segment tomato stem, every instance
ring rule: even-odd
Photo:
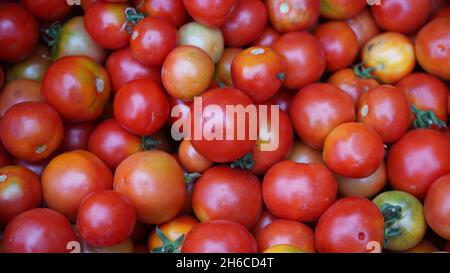
[[[136,9],[129,7],[125,9],[125,13],[126,19],[123,25],[121,30],[123,31],[125,29],[129,35],[132,31],[134,26],[145,17],[143,13],[138,12]]]
[[[174,241],[172,241],[162,232],[158,226],[156,226],[156,233],[162,243],[162,246],[160,247],[155,248],[150,251],[153,253],[179,253],[180,251],[181,246],[184,240],[185,235],[184,234],[179,237]]]
[[[185,183],[188,185],[193,183],[201,177],[201,174],[199,173],[185,173],[184,175],[185,179]]]
[[[247,154],[241,158],[231,163],[230,167],[233,168],[238,168],[238,167],[244,170],[249,170],[253,168],[254,166],[254,161],[252,155],[252,153],[248,153],[250,154]]]
[[[55,44],[56,44],[59,39],[60,34],[62,27],[60,23],[56,21],[57,22],[52,23],[44,32],[43,38],[44,40],[51,49]]]
[[[437,118],[435,113],[431,110],[424,111],[420,110],[417,106],[413,105],[411,107],[412,112],[415,114],[416,118],[413,124],[415,128],[430,128],[434,125],[435,125],[440,129],[447,128],[447,125],[441,120]]]
[[[402,234],[400,228],[395,228],[394,225],[403,218],[402,215],[402,207],[400,206],[395,206],[389,203],[386,203],[382,205],[380,209],[384,217],[385,224],[384,237],[385,243],[388,243],[389,239],[391,239],[399,236]]]
[[[142,149],[146,151],[154,149],[154,148],[162,143],[160,140],[156,140],[149,136],[144,136],[141,141],[141,145]]]
[[[356,76],[362,79],[376,79],[378,78],[374,75],[372,75],[372,71],[373,72],[376,70],[372,67],[366,68],[364,65],[364,63],[359,63],[353,67],[353,70]]]

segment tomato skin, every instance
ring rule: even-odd
[[[35,81],[31,80],[23,79],[19,79],[7,84],[3,89],[0,94],[0,117],[4,116],[8,109],[15,105],[19,103],[26,102],[38,102],[42,101],[42,96],[40,91],[41,87],[39,83]]]
[[[284,244],[288,244],[294,246],[298,248],[302,251],[308,253],[315,253],[314,240],[314,233],[312,229],[306,225],[300,222],[283,219],[277,219],[262,229],[257,237],[257,240],[259,252],[263,252],[272,247],[277,245]]]
[[[183,253],[257,253],[257,244],[254,238],[246,228],[235,222],[223,220],[213,220],[208,222],[199,224],[193,227],[186,237],[182,246],[181,251]]]
[[[153,17],[159,17],[169,21],[177,28],[184,24],[188,21],[189,17],[185,7],[182,0],[133,0],[134,4],[139,11]]]
[[[189,140],[183,140],[180,144],[178,152],[178,158],[181,164],[186,171],[193,173],[202,173],[211,167],[213,163],[204,157],[196,151]]]
[[[196,21],[202,24],[212,27],[220,27],[225,24],[234,9],[237,2],[236,0],[217,0],[213,1],[203,0],[183,0],[184,5],[188,12],[192,17]]]
[[[304,142],[313,148],[318,149],[322,149],[324,143],[326,138],[338,125],[349,122],[355,121],[355,111],[353,102],[349,96],[335,87],[329,84],[316,83],[307,86],[299,91],[294,98],[290,108],[290,116],[297,133]]]
[[[378,26],[375,22],[371,13],[369,9],[365,9],[364,11],[346,21],[349,25],[355,34],[357,38],[359,44],[359,48],[362,48],[368,40],[380,33],[380,30]]]
[[[16,158],[13,159],[13,165],[23,167],[31,171],[35,174],[40,178],[45,168],[51,160],[53,157],[53,153],[51,156],[42,161],[36,162],[34,163],[28,162],[24,160]]]
[[[275,30],[272,26],[268,25],[264,30],[264,32],[260,35],[258,39],[251,44],[254,46],[259,46],[272,48],[272,47],[278,38],[281,37],[281,34]]]
[[[265,209],[264,209],[256,224],[255,224],[251,230],[251,232],[255,238],[257,238],[262,230],[267,226],[273,222],[274,220],[278,219],[277,217],[272,214],[269,210]]]
[[[331,132],[325,141],[323,152],[323,159],[327,166],[335,173],[342,176],[353,178],[363,178],[369,176],[375,172],[383,161],[385,151],[383,143],[381,138],[375,130],[368,126],[361,123],[346,123],[340,125]]]
[[[305,144],[299,141],[297,141],[292,148],[290,153],[287,159],[297,163],[303,163],[307,164],[310,163],[314,163],[323,164],[322,155],[321,151],[320,150],[316,150]]]
[[[445,5],[447,6],[444,6],[440,9],[434,14],[433,19],[439,18],[441,17],[445,17],[449,18],[450,16],[450,5]]]
[[[230,17],[222,27],[221,29],[227,46],[242,47],[254,41],[259,37],[260,37],[264,30],[267,22],[267,17],[268,17],[266,8],[263,2],[258,0],[248,0],[246,1],[238,1]]]
[[[72,6],[68,5],[66,0],[21,0],[21,4],[31,13],[36,17],[42,20],[49,21],[54,21],[64,19],[68,15],[69,15],[72,10]]]
[[[91,134],[95,127],[95,123],[91,122],[86,122],[84,123],[64,123],[64,135],[62,143],[60,149],[63,152],[67,152],[77,150],[88,150],[88,144],[89,138]]]
[[[324,18],[335,20],[344,20],[352,17],[356,15],[362,11],[366,6],[367,1],[363,0],[320,0],[320,16]]]
[[[450,174],[441,177],[434,181],[429,189],[425,199],[424,207],[425,213],[425,217],[428,224],[439,236],[447,240],[450,240],[450,221],[448,216],[450,213],[450,206],[448,202],[450,194]]]
[[[19,214],[26,211],[40,206],[41,198],[41,186],[38,177],[32,172],[22,167],[16,166],[9,166],[0,168],[0,214],[0,226],[5,227],[9,221]],[[14,191],[14,195],[10,193]]]
[[[135,253],[135,248],[132,241],[128,239],[118,244],[110,246],[104,247],[97,247],[89,245],[83,240],[81,238],[81,253],[109,253],[107,254],[114,253]]]
[[[167,120],[169,115],[169,103],[166,96],[160,86],[154,81],[150,79],[134,80],[126,84],[119,90],[114,99],[114,114],[115,118],[120,125],[132,133],[141,136],[150,135],[158,131],[164,124]]]
[[[69,222],[64,216],[57,212],[50,209],[42,208],[36,208],[25,212],[19,215],[12,220],[7,227],[3,235],[3,251],[6,253],[66,253],[70,250],[66,249],[67,243],[72,241],[76,241],[76,236]]]
[[[433,253],[439,251],[439,248],[431,241],[427,239],[424,239],[418,244],[414,247],[405,251],[400,252],[402,253]]]
[[[4,167],[10,165],[11,161],[10,155],[8,154],[7,150],[6,150],[0,140],[0,167]]]
[[[408,34],[415,33],[427,20],[430,14],[431,6],[429,0],[419,0],[411,2],[411,3],[400,0],[386,0],[378,5],[373,5],[371,8],[372,13],[378,26],[387,31],[398,32]]]
[[[447,136],[440,132],[428,129],[418,129],[409,132],[393,145],[388,155],[387,164],[389,181],[394,189],[407,192],[415,196],[420,199],[424,198],[429,188],[436,179],[450,172],[450,159],[448,156],[450,152],[450,143]]]
[[[234,85],[238,89],[244,92],[256,103],[258,103],[266,101],[276,94],[282,86],[285,75],[285,61],[280,55],[270,48],[258,47],[250,47],[237,55],[234,59],[231,66],[231,73]]]
[[[289,110],[290,106],[295,94],[294,93],[284,89],[280,89],[277,93],[266,102],[264,103],[270,106],[273,105],[277,105],[279,106],[281,111],[283,111],[289,114]]]
[[[303,253],[303,251],[299,248],[291,245],[281,244],[282,245],[278,245],[271,247],[264,251],[264,253]]]
[[[170,221],[158,226],[164,235],[166,235],[169,240],[173,242],[177,240],[181,236],[186,236],[193,227],[199,223],[197,219],[191,216],[187,215],[180,215],[171,220]],[[161,240],[158,236],[155,228],[152,230],[148,239],[148,249],[151,251],[159,247],[164,246]]]
[[[326,68],[326,60],[325,53],[321,46],[320,42],[312,35],[306,32],[292,32],[283,35],[277,40],[273,46],[273,49],[281,55],[286,60],[286,77],[283,86],[288,89],[298,89],[303,87],[320,79]]]
[[[43,45],[38,45],[32,54],[26,58],[22,61],[9,66],[6,72],[6,80],[8,83],[18,79],[27,79],[34,80],[40,83],[46,71],[51,64],[50,52],[47,46]]]
[[[270,20],[277,31],[282,33],[305,30],[313,26],[319,17],[320,5],[319,1],[313,0],[289,0],[285,1],[277,0],[269,0],[265,1]]]
[[[41,179],[43,194],[43,198],[48,207],[60,212],[74,222],[81,203],[86,196],[93,192],[112,188],[112,173],[104,163],[97,157],[93,154],[89,152],[80,150],[64,153],[57,156],[49,162],[42,175]],[[67,165],[67,161],[72,164]]]
[[[37,45],[39,37],[38,32],[38,26],[37,22],[31,14],[24,8],[21,5],[9,3],[1,4],[0,15],[0,43],[2,46],[0,49],[0,61],[11,63],[17,62],[25,58],[30,55]]]
[[[219,83],[219,86],[231,87],[235,87],[234,86],[231,73],[231,66],[233,61],[239,53],[240,53],[244,50],[242,48],[228,47],[229,48],[225,48],[222,57],[217,64],[215,70],[215,75],[214,79]]]
[[[315,231],[315,245],[318,252],[325,253],[366,253],[371,251],[368,247],[368,243],[374,241],[379,243],[382,248],[384,240],[384,219],[382,214],[376,205],[369,200],[359,197],[346,197],[333,204],[320,218]]]

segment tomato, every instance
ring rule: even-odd
[[[253,101],[257,103],[266,101],[278,92],[282,85],[285,77],[285,61],[280,55],[270,48],[258,47],[250,47],[237,55],[234,59],[231,66],[231,73],[234,85],[238,89],[246,93]]]
[[[131,240],[126,240],[118,244],[110,246],[104,247],[97,247],[89,245],[83,240],[81,240],[81,253],[135,253],[135,248]]]
[[[449,18],[450,16],[450,5],[445,5],[447,6],[444,6],[436,12],[434,16],[433,15],[433,19],[439,18],[441,17],[445,17]]]
[[[326,62],[325,53],[321,46],[320,42],[312,35],[306,32],[293,32],[282,35],[273,45],[273,49],[279,53],[286,60],[286,77],[283,86],[288,89],[299,89],[320,79],[326,68]]]
[[[72,122],[79,122],[92,121],[101,115],[106,105],[110,95],[110,87],[108,75],[104,68],[97,64],[91,58],[80,56],[68,56],[60,59],[52,64],[43,78],[41,91],[44,98],[49,104],[55,108],[64,120]]]
[[[201,49],[208,54],[208,55],[215,64],[219,62],[223,54],[224,48],[224,39],[222,34],[219,28],[211,28],[207,26],[200,24],[196,22],[191,22],[182,26],[179,31],[180,39],[180,45],[185,45],[194,46]]]
[[[315,24],[319,17],[320,5],[319,1],[315,0],[269,0],[265,1],[270,20],[277,31],[282,33],[305,30],[311,27]]]
[[[302,223],[294,221],[283,219],[276,219],[270,224],[261,230],[257,238],[258,247],[260,252],[263,252],[272,247],[282,244],[286,244],[291,245],[298,248],[302,251],[308,253],[315,253],[314,240],[314,233],[312,229],[306,225]]]
[[[67,152],[75,150],[88,150],[88,144],[89,138],[91,134],[95,127],[95,124],[91,122],[87,122],[83,123],[64,123],[64,137],[60,149],[63,152]]]
[[[251,230],[251,231],[255,238],[257,238],[262,230],[267,226],[273,222],[274,220],[278,219],[277,217],[272,214],[269,210],[265,209],[262,213],[257,222],[253,227]]]
[[[447,240],[450,240],[450,221],[449,217],[450,211],[450,206],[448,201],[450,196],[450,174],[443,176],[434,181],[429,189],[425,199],[424,207],[425,215],[426,220],[429,226],[441,237]]]
[[[335,177],[338,183],[338,190],[340,195],[345,197],[356,196],[367,198],[371,198],[378,193],[383,190],[387,182],[386,163],[382,162],[378,169],[371,175],[367,177],[363,178],[351,178],[335,175]]]
[[[246,115],[242,117],[243,126],[238,126],[238,122],[234,122],[242,113],[233,112],[233,119],[227,118],[226,109],[229,106],[238,106],[247,107],[252,105],[251,99],[241,91],[231,88],[211,89],[202,95],[202,112],[198,113],[194,112],[195,104],[191,105],[190,118],[192,127],[191,128],[192,135],[194,136],[191,140],[193,147],[208,160],[218,163],[230,162],[238,159],[251,152],[256,144],[256,140],[251,137],[252,133],[251,129],[257,127],[257,117],[250,117],[253,115]],[[208,132],[208,126],[211,126],[211,114],[207,110],[209,105],[215,105],[216,112],[213,119],[215,126],[214,132]],[[201,128],[201,132],[206,132],[199,138],[195,137],[195,132],[195,128]],[[234,132],[232,139],[227,138],[227,133]],[[238,132],[242,133],[243,138],[239,139]],[[221,129],[217,128],[221,125]]]
[[[339,175],[354,178],[363,178],[371,175],[378,169],[383,160],[384,154],[384,146],[381,138],[373,128],[361,123],[346,123],[339,126],[330,133],[325,141],[323,152],[323,159],[327,166],[334,172]]]
[[[34,80],[40,82],[51,63],[50,53],[48,47],[39,44],[33,53],[22,61],[14,64],[8,67],[6,71],[6,81],[11,82],[18,79],[27,79]]]
[[[143,79],[152,79],[161,84],[162,84],[161,75],[161,66],[149,66],[145,65],[140,62],[133,56],[133,51],[128,47],[126,47],[121,49],[115,50],[107,59],[105,67],[108,74],[110,78],[112,88],[114,93],[115,93],[127,83],[134,80]]]
[[[254,46],[269,47],[271,48],[281,35],[280,33],[275,30],[272,26],[268,25],[264,30],[264,32],[259,36],[260,37],[251,44]]]
[[[174,253],[179,252],[184,239],[189,232],[193,227],[199,223],[196,218],[188,215],[180,215],[170,221],[158,226],[152,230],[148,239],[148,249],[153,252],[160,253]]]
[[[349,25],[353,31],[357,38],[359,46],[359,49],[363,47],[365,43],[373,37],[380,33],[380,30],[378,26],[375,22],[371,13],[369,9],[365,9],[364,11],[346,21]]]
[[[184,5],[189,13],[195,21],[208,26],[213,27],[219,27],[225,24],[230,17],[232,12],[236,5],[237,0],[218,0],[214,1],[202,0],[183,0]]]
[[[399,88],[387,85],[374,88],[363,94],[359,101],[357,108],[357,120],[375,129],[381,137],[384,143],[393,143],[402,137],[408,129],[410,124],[410,109],[408,101],[405,95],[401,92]]]
[[[6,253],[65,253],[70,251],[66,247],[69,242],[76,241],[76,236],[69,222],[64,216],[57,212],[46,208],[36,208],[25,212],[14,218],[8,225],[3,235],[3,251]]]
[[[178,158],[183,168],[187,171],[193,173],[201,173],[205,171],[211,167],[213,163],[204,157],[196,151],[189,140],[183,140],[180,144],[178,152]]]
[[[391,32],[385,32],[374,37],[367,42],[363,49],[362,56],[362,60],[364,64],[380,82],[387,84],[392,84],[397,82],[412,72],[415,66],[415,61],[414,46],[409,38],[399,33]],[[392,56],[396,56],[396,58],[392,58]]]
[[[113,180],[111,172],[105,164],[97,157],[93,154],[89,152],[81,150],[74,151],[61,154],[52,159],[43,172],[41,180],[44,200],[48,207],[60,212],[74,222],[81,203],[86,196],[93,192],[101,190],[111,189]]]
[[[447,136],[440,132],[428,129],[417,129],[409,132],[393,145],[388,155],[387,162],[389,181],[394,189],[407,192],[421,199],[424,198],[429,188],[436,179],[450,172],[450,143]]]
[[[178,28],[187,22],[189,18],[188,14],[182,0],[133,0],[134,4],[139,11],[153,17],[159,17],[169,21],[176,27]]]
[[[402,0],[385,0],[378,5],[371,5],[371,11],[378,26],[387,31],[398,32],[409,34],[415,33],[421,26],[425,24],[430,14],[431,6],[429,0],[418,0],[410,2],[406,2]]]
[[[208,222],[199,224],[193,227],[186,237],[182,246],[181,251],[183,253],[257,253],[257,244],[254,238],[246,228],[235,222],[223,220],[213,220]]]
[[[289,110],[290,106],[295,94],[294,93],[284,89],[280,89],[275,95],[268,100],[265,104],[272,105],[278,105],[280,110],[289,113]]]
[[[7,110],[13,106],[19,103],[26,102],[38,102],[42,101],[42,96],[40,91],[41,87],[39,83],[35,81],[26,79],[19,79],[7,84],[3,89],[0,94],[0,116],[4,116]]]
[[[264,251],[264,253],[303,253],[303,252],[300,248],[290,245],[284,244],[280,244],[282,245],[277,245],[269,248]]]
[[[373,88],[379,86],[379,83],[374,79],[367,79],[361,78],[357,75],[353,69],[345,68],[347,69],[342,69],[337,71],[328,78],[327,83],[339,88],[342,91],[349,95],[352,99],[355,105],[357,104],[361,96],[368,91]]]
[[[131,38],[130,45],[135,57],[144,64],[153,66],[158,65],[162,65],[168,54],[177,46],[179,38],[176,28],[169,22],[157,17],[146,17],[134,26]]]
[[[301,142],[297,141],[292,148],[292,149],[288,157],[288,159],[297,163],[315,163],[322,164],[323,162],[322,158],[322,154],[320,150],[316,150],[305,144]]]
[[[81,5],[84,11],[86,11],[93,5],[98,2],[100,2],[103,0],[81,0]]]
[[[405,251],[402,252],[404,253],[433,253],[439,251],[439,248],[432,242],[430,240],[424,239],[418,244],[414,247]]]
[[[291,105],[290,112],[291,118],[297,133],[304,142],[317,150],[322,148],[326,138],[331,132],[335,128],[339,125],[347,122],[351,122],[355,120],[355,115],[354,104],[349,96],[330,84],[316,83],[308,86],[300,90],[296,95]]]
[[[90,57],[99,64],[103,64],[107,56],[107,51],[93,40],[85,28],[84,23],[84,19],[81,15],[70,19],[64,24],[59,33],[58,37],[55,38],[51,37],[51,44],[53,44],[51,54],[54,61],[66,56],[83,56]]]
[[[65,0],[21,0],[22,5],[31,13],[36,17],[42,20],[49,21],[54,21],[63,19],[70,14],[72,10],[72,6],[67,4],[69,3]]]
[[[139,221],[148,224],[161,224],[171,219],[178,214],[183,205],[186,194],[186,189],[183,172],[175,158],[165,152],[154,150],[153,151],[139,152],[130,156],[120,163],[116,170],[114,178],[114,189],[125,194],[129,197],[136,207]]]
[[[430,0],[431,12],[431,14],[435,14],[439,9],[443,8],[446,3],[446,0]]]
[[[176,98],[189,101],[193,100],[194,97],[199,95],[205,91],[209,86],[214,74],[214,65],[211,59],[206,52],[197,47],[186,45],[178,47],[170,53],[164,63],[162,71],[162,79],[165,88],[170,95]],[[180,69],[180,67],[186,67],[186,69]]]
[[[55,110],[47,104],[40,102],[24,102],[12,106],[5,114],[0,125],[0,137],[6,149],[14,156],[32,162],[36,162],[46,158],[60,146],[63,136],[63,123]]]
[[[243,51],[244,50],[240,48],[228,47],[230,48],[225,48],[222,57],[219,61],[216,66],[214,79],[219,83],[219,86],[230,87],[234,87],[234,86],[231,73],[231,66],[233,61],[236,57],[237,55]]]
[[[26,211],[40,206],[41,198],[41,186],[38,177],[32,172],[22,167],[16,166],[9,166],[0,168],[0,226],[2,227],[6,226],[9,221],[19,214]]]
[[[450,18],[438,18],[433,20],[422,28],[416,38],[415,49],[418,61],[422,68],[426,70],[429,73],[448,81],[450,80]]]
[[[335,20],[342,20],[350,18],[360,13],[366,6],[366,0],[320,0],[320,16],[324,18]]]
[[[225,166],[217,166],[206,171],[195,184],[192,199],[192,203],[194,211],[198,219],[202,222],[206,222],[212,220],[227,220],[239,223],[247,228],[253,227],[256,223],[262,211],[261,184],[257,177],[246,171]]]
[[[245,1],[238,1],[230,17],[222,27],[221,29],[227,46],[232,46],[239,47],[244,46],[254,41],[260,37],[266,27],[267,19],[267,11],[263,2],[259,0],[249,0]]]
[[[172,112],[175,107],[179,109],[179,113],[175,113],[178,115],[171,115],[169,118],[168,122],[170,126],[174,125],[177,121],[183,124],[186,124],[188,119],[190,110],[191,102],[186,102],[182,100],[178,99],[175,98],[169,95],[168,97],[169,101],[170,109],[172,109]],[[172,135],[172,138],[178,137],[176,138],[180,140],[184,138],[183,137],[181,133],[180,135],[179,132],[175,132],[171,131]],[[180,131],[184,133],[184,127],[182,124],[180,127]]]
[[[384,241],[384,220],[383,215],[375,204],[368,200],[360,197],[347,197],[338,201],[329,208],[320,218],[315,231],[315,245],[318,251],[322,253],[366,253],[371,251],[369,242],[378,242],[382,248]]]
[[[0,44],[2,45],[0,48],[0,61],[10,63],[14,63],[22,60],[31,54],[37,45],[39,37],[37,22],[31,14],[20,5],[9,3],[5,3],[0,6]]]
[[[14,157],[13,164],[14,165],[23,167],[31,171],[35,174],[40,178],[45,168],[51,160],[52,159],[54,154],[51,155],[51,156],[42,161],[31,163],[21,159],[15,158]]]
[[[127,130],[135,134],[143,136],[152,134],[159,130],[164,125],[168,118],[169,114],[169,103],[166,96],[160,86],[154,81],[150,79],[134,80],[126,84],[118,91],[114,100],[114,115],[118,123]]]

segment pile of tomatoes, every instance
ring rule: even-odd
[[[436,252],[450,249],[450,132],[447,127],[450,108],[450,4],[444,0],[128,0],[23,0],[0,3],[0,252],[267,252]],[[174,125],[187,121],[205,131],[208,118],[193,115],[193,99],[202,97],[203,107],[213,105],[224,113],[227,106],[279,105],[279,134],[267,135],[261,130],[276,122],[270,119],[244,123],[246,133],[254,125],[260,130],[257,139],[189,139],[172,131]],[[238,129],[238,124],[224,114],[221,132]],[[260,147],[269,140],[279,143],[274,151],[265,151]]]

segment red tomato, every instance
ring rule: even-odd
[[[36,208],[25,212],[19,215],[12,220],[7,227],[3,235],[3,251],[7,253],[66,253],[70,251],[66,247],[69,242],[76,241],[76,236],[69,221],[64,216],[57,212],[46,208]]]
[[[81,203],[77,216],[77,228],[81,236],[89,245],[98,247],[111,246],[123,242],[132,234],[136,220],[136,210],[133,204],[127,196],[119,192],[108,190],[94,192],[87,196]]]
[[[305,30],[311,27],[315,24],[319,17],[320,5],[319,1],[315,0],[269,0],[265,1],[269,16],[273,26],[278,31],[283,33],[297,31]]]
[[[389,180],[393,188],[399,190],[407,192],[421,199],[424,198],[429,188],[436,179],[450,172],[450,142],[445,134],[434,130],[426,129],[419,129],[409,132],[393,145],[388,155],[388,172]]]
[[[257,46],[268,47],[272,48],[272,47],[278,38],[281,37],[281,34],[275,30],[272,26],[268,25],[265,29],[263,33],[261,34],[257,40],[252,43],[253,46]]]
[[[302,223],[294,221],[282,219],[277,219],[262,229],[257,237],[257,240],[259,251],[262,252],[274,246],[282,244],[286,244],[294,246],[300,248],[303,252],[310,253],[315,253],[314,240],[314,233],[312,229],[306,225]]]
[[[393,0],[384,0],[378,5],[372,5],[371,7],[372,13],[377,24],[383,29],[387,31],[398,32],[409,34],[416,32],[427,20],[430,14],[431,6],[429,0],[417,0],[413,1]]]
[[[356,15],[362,11],[366,6],[367,0],[320,0],[320,16],[324,18],[336,20],[342,20],[350,18]]]
[[[271,105],[277,105],[279,106],[281,111],[283,111],[287,113],[289,113],[290,106],[295,94],[294,93],[284,89],[282,89],[274,95],[269,101],[268,101],[264,103],[270,106]]]
[[[126,129],[135,134],[143,136],[152,134],[156,132],[164,125],[168,118],[169,114],[169,103],[166,96],[160,86],[154,81],[150,79],[143,79],[141,80],[136,80],[128,83],[123,86],[116,95],[114,101],[114,115],[118,123]]]
[[[212,1],[206,0],[183,0],[184,5],[189,13],[195,21],[208,26],[213,27],[220,27],[225,24],[230,17],[232,12],[235,7],[237,0],[216,0]]]
[[[238,1],[230,17],[222,27],[221,29],[227,46],[232,46],[239,47],[244,46],[254,41],[259,37],[260,37],[264,30],[267,22],[267,11],[263,2],[259,0],[247,0],[245,1]]]
[[[88,143],[91,132],[95,129],[95,124],[91,122],[86,122],[84,123],[64,123],[64,137],[60,149],[63,152],[67,152],[75,150],[88,150]]]
[[[450,240],[450,205],[448,201],[450,198],[450,173],[438,179],[433,183],[429,189],[425,199],[424,207],[425,217],[428,224],[439,236],[447,240]]]
[[[53,157],[53,153],[51,156],[42,161],[31,163],[21,159],[15,158],[14,157],[13,164],[14,165],[23,167],[31,171],[35,174],[40,178],[44,170]]]
[[[11,163],[10,156],[7,151],[4,147],[0,140],[0,167],[8,166]]]
[[[0,44],[2,45],[0,48],[0,61],[11,63],[17,62],[25,58],[32,53],[38,43],[39,37],[38,26],[37,22],[31,14],[20,5],[10,3],[0,4]]]
[[[257,253],[257,244],[254,238],[248,230],[238,223],[224,220],[213,220],[206,223],[199,224],[193,227],[186,237],[182,246],[181,251],[183,253]]]
[[[177,107],[180,111],[180,113],[178,113],[178,116],[170,116],[168,122],[171,127],[175,122],[179,121],[183,124],[186,124],[187,118],[188,120],[190,110],[191,102],[186,102],[182,100],[178,99],[175,98],[169,95],[168,97],[170,108],[171,110],[175,107]],[[182,125],[180,129],[184,129]],[[181,140],[182,138],[180,135],[179,139]]]
[[[22,5],[36,17],[42,20],[49,21],[54,21],[64,19],[68,15],[69,15],[72,10],[72,6],[68,4],[68,0],[21,0]]]
[[[366,42],[376,35],[379,34],[380,30],[378,26],[375,22],[371,13],[369,9],[365,9],[364,11],[353,17],[347,20],[347,22],[355,34],[358,40],[359,48],[362,48]]]
[[[233,61],[239,53],[240,53],[244,50],[242,48],[238,48],[230,47],[229,48],[225,48],[222,57],[217,64],[215,70],[215,78],[214,78],[219,84],[219,86],[226,87],[234,87],[234,86],[231,73],[231,66]]]
[[[323,164],[322,155],[322,154],[320,150],[316,150],[305,144],[298,141],[294,145],[288,157],[288,159],[297,163],[303,163],[307,164],[310,163],[314,163]]]
[[[447,5],[445,6],[440,9],[436,13],[433,17],[433,19],[439,18],[441,17],[445,17],[449,18],[450,16],[450,5]]]
[[[133,0],[134,4],[139,11],[153,17],[158,17],[162,18],[171,22],[178,28],[184,24],[188,21],[188,14],[182,0]]]
[[[0,226],[2,227],[6,226],[9,221],[19,214],[26,211],[40,206],[41,198],[41,186],[38,177],[32,172],[25,168],[17,166],[0,167]]]
[[[148,239],[148,249],[153,252],[160,253],[175,253],[180,250],[182,242],[184,241],[184,239],[191,229],[199,223],[197,219],[191,216],[187,215],[180,215],[170,221],[158,226],[159,229],[162,233],[170,241],[169,245],[164,241],[158,233],[155,228],[152,230]],[[179,241],[181,237],[183,240]]]
[[[96,191],[101,190],[111,189],[113,180],[111,172],[105,164],[97,157],[93,154],[89,152],[80,150],[70,152],[61,154],[57,156],[48,164],[43,173],[41,182],[43,191],[43,197],[48,207],[60,212],[74,222],[80,205],[83,199],[89,194]]]
[[[231,66],[231,73],[234,86],[238,89],[246,93],[253,101],[257,103],[266,101],[278,92],[282,85],[285,78],[285,61],[279,54],[270,48],[258,47],[250,47],[237,55],[234,59]]]
[[[82,0],[80,1],[84,11],[86,11],[93,5],[98,2],[100,2],[103,0]]]
[[[37,102],[42,101],[42,96],[40,90],[40,84],[36,81],[25,79],[19,79],[7,84],[3,89],[0,94],[0,117],[4,116],[4,115],[9,108],[14,105],[23,102]]]
[[[383,160],[385,152],[383,143],[381,138],[375,130],[365,124],[359,123],[345,123],[340,125],[329,134],[324,144],[323,155],[323,159],[327,166],[334,172],[342,176],[353,178],[363,178],[371,175],[378,169]]]
[[[275,215],[281,218],[304,222],[311,222],[317,220],[328,207],[333,204],[336,198],[337,190],[337,184],[331,172],[324,166],[320,164],[307,164],[297,163],[290,161],[283,161],[270,168],[264,177],[263,186],[263,195],[264,201],[268,209]]]
[[[288,89],[298,89],[316,81],[320,79],[326,68],[326,60],[325,53],[321,46],[320,42],[312,35],[306,32],[293,32],[285,34],[278,39],[273,46],[273,49],[279,53],[286,60],[286,77],[283,86]]]
[[[202,173],[211,167],[213,163],[204,157],[199,153],[194,148],[189,140],[183,140],[180,144],[178,151],[178,159],[183,168],[187,171],[193,173]]]
[[[262,213],[257,222],[251,230],[251,231],[255,238],[257,238],[262,230],[267,226],[273,222],[274,220],[278,219],[277,217],[272,214],[269,210],[265,209]]]
[[[353,102],[349,96],[332,85],[320,83],[314,83],[300,90],[295,97],[291,105],[290,112],[291,118],[297,133],[305,143],[316,149],[321,149],[328,135],[339,125],[348,122],[353,122],[355,119],[355,111]]]
[[[147,65],[162,65],[164,61],[171,51],[177,46],[179,38],[178,37],[177,29],[169,22],[157,17],[146,17],[137,24],[135,26],[132,33],[130,44],[131,49],[138,60]]]

